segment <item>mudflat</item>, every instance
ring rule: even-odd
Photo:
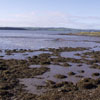
[[[46,32],[45,31],[43,35],[40,35],[41,31],[37,34],[33,33],[33,31],[28,33],[29,34],[24,33],[27,31],[22,31],[21,35],[17,33],[12,32],[12,36],[6,31],[5,35],[9,35],[7,36],[0,36],[0,44],[1,42],[0,49],[0,99],[3,100],[100,100],[100,46],[100,41],[99,37],[74,35],[63,35],[56,33],[56,36],[53,32],[53,34]],[[5,34],[0,34],[3,35]]]

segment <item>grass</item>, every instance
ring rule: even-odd
[[[77,33],[77,35],[81,35],[92,36],[100,36],[100,32],[79,32],[81,33]]]

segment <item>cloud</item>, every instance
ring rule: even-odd
[[[29,26],[34,27],[63,27],[76,28],[89,29],[87,28],[91,29],[93,28],[95,29],[99,29],[100,23],[100,17],[94,16],[75,16],[73,15],[60,12],[43,12],[45,13],[41,12],[43,13],[39,12],[31,12],[29,13],[15,14],[9,15],[9,17],[4,18],[0,18],[0,26],[13,26],[24,27],[22,26],[27,27],[31,27]]]

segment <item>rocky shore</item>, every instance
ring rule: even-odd
[[[94,51],[90,49],[92,48],[83,48],[79,47],[75,48],[68,47],[65,47],[61,48],[57,48],[59,49],[52,48],[36,50],[19,49],[18,51],[17,49],[11,50],[0,50],[1,54],[5,54],[1,56],[0,57],[0,100],[100,100],[100,51]],[[76,58],[72,56],[71,58],[67,57],[62,57],[61,53],[63,52],[71,53],[73,52],[77,52],[73,55],[79,57],[79,59],[76,59]],[[13,55],[19,55],[17,54],[21,54],[23,55],[23,59],[16,59],[16,58],[17,57]],[[39,52],[37,51],[41,51],[41,53],[36,55],[30,56],[29,53]],[[32,84],[31,89],[27,87],[29,87],[30,82],[32,82]],[[38,82],[40,82],[40,85],[38,85]],[[4,58],[6,56],[9,58]],[[15,58],[14,58],[10,58],[14,56]],[[31,80],[32,81],[27,81],[27,80]],[[26,79],[26,84],[25,82]]]

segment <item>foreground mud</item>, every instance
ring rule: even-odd
[[[91,48],[79,48],[81,47],[74,48],[70,48],[66,47],[64,48],[60,48],[56,49],[52,48],[36,50],[22,50],[24,49],[18,50],[6,50],[4,51],[0,50],[1,54],[4,53],[0,60],[0,100],[100,100],[100,51],[92,51]],[[16,57],[11,59],[11,57],[9,60],[9,56],[19,55],[17,54],[22,54],[23,56],[27,56],[27,58],[23,59],[16,59]],[[75,56],[69,57],[60,55],[64,52],[71,53]],[[32,53],[40,51],[42,52],[38,54],[31,56],[29,55],[30,51]],[[5,59],[6,54],[7,56],[8,54],[8,60],[7,58]],[[72,53],[75,52],[77,53]]]

